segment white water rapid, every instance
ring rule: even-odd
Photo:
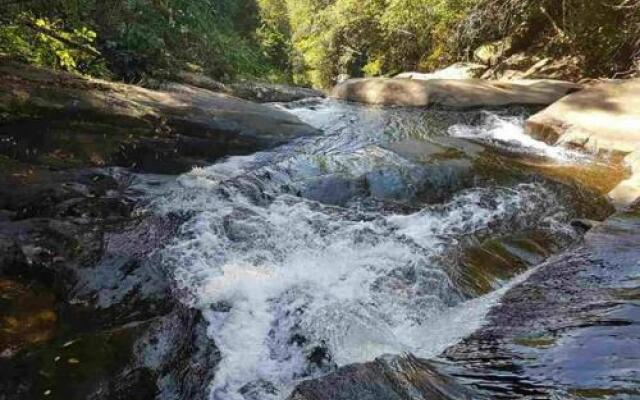
[[[470,239],[503,235],[534,228],[567,235],[567,207],[554,191],[543,182],[533,181],[516,183],[484,180],[482,185],[466,184],[446,196],[444,202],[428,203],[419,194],[429,191],[438,168],[406,158],[388,149],[385,144],[408,137],[426,139],[434,136],[425,113],[418,110],[386,109],[338,103],[327,100],[286,105],[289,110],[326,133],[320,137],[299,139],[276,150],[240,157],[232,157],[205,168],[197,168],[181,177],[153,202],[160,212],[181,214],[187,219],[175,241],[164,251],[164,257],[175,270],[176,284],[188,304],[201,309],[209,323],[209,335],[223,356],[210,387],[212,400],[285,399],[299,380],[318,376],[350,363],[367,361],[383,354],[411,352],[423,357],[436,357],[443,350],[480,326],[489,307],[500,297],[500,290],[473,300],[451,277],[456,255]],[[547,146],[522,134],[522,118],[482,114],[475,121],[456,124],[435,134],[446,138],[495,142],[500,146],[557,158],[574,157],[573,153]]]

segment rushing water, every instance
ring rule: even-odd
[[[285,107],[304,120],[324,130],[324,136],[303,138],[275,150],[242,157],[233,157],[206,168],[198,168],[180,177],[154,202],[162,212],[182,214],[186,221],[174,243],[163,251],[166,261],[175,268],[176,283],[186,302],[202,310],[210,325],[209,335],[223,356],[210,387],[212,400],[285,398],[299,380],[321,375],[349,363],[366,361],[386,353],[412,352],[423,357],[433,357],[480,326],[489,307],[500,297],[501,289],[477,298],[455,280],[458,256],[469,246],[494,237],[506,237],[534,229],[548,233],[565,245],[575,237],[567,223],[573,214],[561,191],[542,179],[523,180],[477,172],[478,161],[490,146],[575,162],[580,156],[566,150],[551,148],[522,134],[522,117],[484,113],[444,113],[358,106],[328,100],[300,102]],[[417,159],[410,154],[426,154],[413,143],[431,143],[436,150],[426,159]],[[495,290],[508,283],[495,278]],[[393,147],[404,142],[405,152]]]

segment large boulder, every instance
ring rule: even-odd
[[[370,78],[372,79],[354,79],[336,86],[331,93],[331,97],[344,100],[380,105],[411,106],[421,107],[438,106],[446,108],[461,109],[484,107],[501,107],[513,105],[548,105],[568,94],[581,89],[581,85],[563,81],[539,80],[489,81],[473,79],[448,80],[444,79],[422,80],[394,79]]]
[[[0,60],[0,153],[10,157],[19,157],[21,161],[50,164],[53,159],[61,167],[119,165],[154,172],[169,173],[187,169],[194,165],[232,154],[244,154],[275,146],[297,137],[318,134],[317,130],[285,111],[194,86],[182,84],[167,85],[161,90],[152,90],[136,86],[89,79],[65,73],[54,72]]]
[[[395,78],[402,79],[429,80],[432,79],[468,79],[479,78],[487,69],[486,65],[472,63],[460,62],[451,65],[445,68],[429,73],[407,72],[396,75]]]
[[[640,79],[621,81],[611,81],[598,84],[585,90],[566,97],[531,117],[526,124],[527,133],[548,143],[577,145],[592,151],[613,151],[631,154],[625,158],[634,175],[611,192],[610,196],[616,204],[623,206],[631,203],[640,196],[640,163],[638,155],[640,151]]]

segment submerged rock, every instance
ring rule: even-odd
[[[502,107],[514,105],[547,105],[553,103],[567,94],[582,89],[581,85],[563,81],[541,80],[492,81],[464,79],[441,79],[425,80],[385,79],[373,78],[350,80],[335,87],[331,93],[331,97],[343,100],[383,105],[426,107],[441,107],[455,109],[465,109],[483,107]]]

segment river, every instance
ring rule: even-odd
[[[344,365],[371,360],[383,354],[412,353],[424,358],[433,358],[481,326],[488,311],[510,285],[524,278],[531,267],[580,240],[582,233],[569,224],[574,218],[602,218],[608,211],[594,195],[537,170],[533,165],[580,165],[592,162],[589,156],[535,141],[522,133],[526,109],[456,112],[374,107],[316,99],[278,105],[323,131],[321,136],[300,138],[274,150],[225,159],[206,168],[197,168],[154,189],[150,204],[158,214],[180,214],[185,220],[176,238],[161,252],[167,267],[172,271],[181,301],[202,311],[209,325],[208,335],[222,355],[210,388],[212,400],[285,399],[299,381],[325,375]]]

